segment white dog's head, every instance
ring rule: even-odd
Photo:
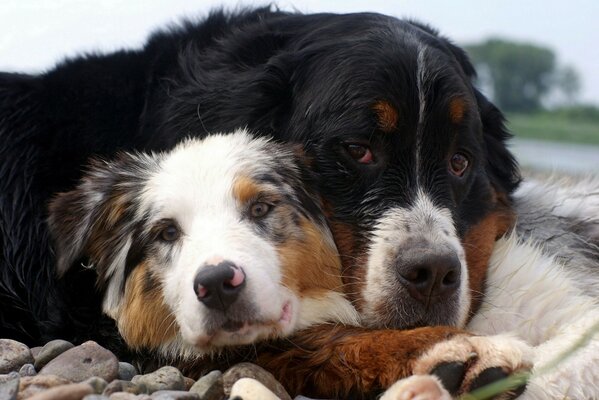
[[[95,161],[75,190],[58,195],[51,204],[49,222],[57,254],[57,268],[59,275],[83,262],[96,269],[98,286],[103,290],[103,311],[117,322],[120,333],[130,347],[156,349],[166,354],[184,356],[200,355],[223,346],[245,344],[269,337],[286,336],[306,326],[325,321],[356,323],[356,312],[342,294],[339,259],[318,198],[311,189],[311,178],[299,151],[241,132],[185,141],[169,152],[158,154],[121,154],[113,162]]]

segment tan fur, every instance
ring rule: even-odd
[[[466,107],[466,101],[461,97],[455,97],[450,101],[449,106],[449,115],[450,119],[453,124],[460,124],[463,119],[465,113]]]
[[[325,290],[341,291],[342,287],[339,258],[336,250],[329,244],[330,240],[326,236],[322,229],[309,220],[302,217],[300,224],[300,229],[303,237],[289,239],[278,248],[279,255],[283,271],[283,284],[300,295],[304,295]]]
[[[174,316],[165,304],[160,285],[150,288],[145,286],[146,275],[150,273],[148,265],[142,264],[135,268],[127,280],[124,297],[117,320],[119,331],[130,347],[137,348],[156,348],[172,339],[177,334],[177,327]]]
[[[235,181],[233,185],[233,194],[234,196],[240,204],[246,204],[251,201],[255,199],[261,191],[260,185],[251,179],[244,176],[239,176]]]
[[[372,105],[372,109],[374,110],[378,120],[378,125],[381,131],[387,133],[393,132],[397,128],[397,124],[399,120],[399,114],[396,108],[392,106],[389,102],[381,100]]]

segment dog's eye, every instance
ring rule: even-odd
[[[266,203],[261,202],[257,202],[257,203],[252,204],[250,208],[250,213],[253,218],[261,218],[267,215],[271,209],[273,207],[272,206]]]
[[[374,162],[374,158],[371,150],[368,146],[360,144],[353,143],[345,144],[345,148],[350,157],[351,157],[359,163],[364,164],[370,164]]]
[[[161,230],[159,235],[160,239],[166,242],[172,242],[176,240],[180,237],[180,232],[178,228],[174,225],[168,225]]]
[[[455,153],[451,158],[449,164],[451,173],[459,177],[463,176],[469,164],[469,160],[464,154],[460,153]]]

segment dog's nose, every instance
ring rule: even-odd
[[[237,266],[233,263],[225,260],[215,265],[203,265],[198,272],[194,280],[194,289],[199,301],[209,308],[225,312],[237,298],[245,285],[246,277],[242,268]]]
[[[414,258],[409,262],[405,260],[399,264],[399,271],[400,280],[414,299],[426,304],[433,304],[447,298],[453,294],[459,289],[461,274],[461,264],[458,258],[455,254],[426,254]]]

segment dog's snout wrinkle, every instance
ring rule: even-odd
[[[461,264],[456,254],[452,253],[441,254],[428,252],[413,252],[409,255],[400,256],[397,261],[397,270],[400,282],[405,286],[411,297],[428,306],[448,298],[454,294],[460,287]]]
[[[199,301],[209,308],[226,312],[230,306],[234,303],[245,286],[246,278],[244,271],[233,263],[225,260],[215,265],[204,265],[198,272],[194,280],[194,290]]]

